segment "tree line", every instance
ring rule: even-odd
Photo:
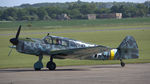
[[[0,18],[1,22],[3,20],[16,21],[26,20],[30,21],[39,20],[49,20],[58,19],[58,15],[59,16],[62,14],[66,14],[72,19],[85,19],[87,18],[87,14],[97,14],[97,15],[101,14],[118,13],[122,13],[123,17],[123,18],[134,17],[143,17],[148,15],[149,13],[150,15],[150,2],[148,1],[147,1],[144,3],[133,3],[121,2],[123,3],[118,2],[108,3],[94,2],[88,3],[90,2],[82,2],[79,0],[77,2],[63,3],[54,3],[56,4],[51,3],[51,5],[48,5],[48,2],[46,6],[45,7],[43,3],[41,7],[40,4],[36,4],[36,6],[35,7],[31,5],[27,4],[24,4],[18,7],[13,7],[9,8],[1,7],[0,10]]]

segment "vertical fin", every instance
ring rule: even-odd
[[[138,48],[138,46],[135,40],[132,36],[126,36],[122,42],[118,47],[119,48]]]
[[[139,53],[138,46],[135,40],[132,36],[126,36],[122,42],[118,47],[117,50],[118,48],[118,52],[116,54],[116,58],[114,59],[134,59],[139,57]]]

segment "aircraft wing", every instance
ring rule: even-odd
[[[67,58],[72,59],[92,59],[92,56],[95,54],[105,51],[110,49],[110,48],[103,46],[97,46],[93,47],[89,47],[83,48],[70,49],[60,50],[50,52],[54,55],[54,58],[63,59]]]

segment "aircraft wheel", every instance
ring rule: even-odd
[[[40,71],[42,69],[40,68],[34,68],[35,71]]]
[[[124,67],[125,67],[125,63],[123,62],[121,62],[121,66]]]
[[[37,61],[34,65],[34,70],[38,71],[42,69],[40,68],[43,68],[43,63],[41,61]]]
[[[47,64],[47,68],[50,70],[55,70],[56,68],[56,64],[53,62],[49,61]]]

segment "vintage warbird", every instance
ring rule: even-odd
[[[45,55],[50,56],[50,60],[47,64],[46,67],[50,70],[55,70],[56,66],[57,65],[53,62],[53,58],[63,59],[67,58],[72,59],[79,59],[96,60],[120,60],[121,62],[121,66],[124,67],[125,65],[125,63],[121,60],[124,59],[135,59],[139,57],[139,52],[137,44],[135,40],[132,36],[126,36],[125,38],[120,45],[116,48],[111,48],[99,45],[92,44],[86,43],[80,41],[67,38],[50,35],[49,34],[42,39],[36,38],[19,38],[20,30],[21,30],[21,26],[20,25],[17,32],[15,38],[11,38],[10,41],[15,47],[17,51],[21,53],[35,55],[39,57],[39,59],[34,65],[34,69],[37,70],[41,70],[42,67],[43,69],[43,65],[42,61],[43,55]]]

